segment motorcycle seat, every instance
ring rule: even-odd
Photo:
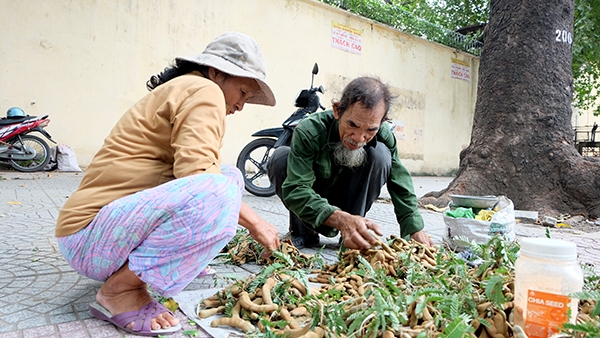
[[[35,116],[31,116],[27,115],[28,116],[20,117],[4,117],[0,119],[0,125],[8,125],[22,122],[32,118],[35,118]]]

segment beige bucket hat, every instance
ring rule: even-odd
[[[207,45],[204,51],[199,55],[191,57],[176,57],[176,60],[183,60],[215,68],[230,75],[255,79],[260,87],[259,91],[246,102],[248,103],[275,106],[276,100],[272,91],[265,81],[266,75],[266,66],[260,48],[255,40],[251,36],[236,32],[229,32],[219,36]]]

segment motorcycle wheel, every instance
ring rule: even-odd
[[[275,195],[275,188],[271,183],[268,177],[266,166],[276,140],[271,138],[260,138],[252,141],[245,146],[240,153],[237,159],[236,166],[241,172],[244,177],[245,185],[245,189],[249,192],[260,197],[269,197]]]
[[[33,135],[21,135],[22,142],[18,138],[10,144],[26,149],[29,152],[34,150],[36,154],[34,158],[29,160],[10,160],[12,167],[17,170],[23,172],[33,172],[41,170],[47,165],[50,160],[50,149],[47,143],[42,139]]]

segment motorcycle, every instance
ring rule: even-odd
[[[23,172],[34,172],[42,169],[47,165],[51,158],[49,145],[42,138],[29,134],[36,131],[52,142],[56,144],[48,132],[44,129],[49,123],[48,115],[38,117],[25,115],[21,109],[15,107],[8,110],[6,117],[0,119],[0,161],[8,161],[14,169]]]
[[[257,196],[264,197],[268,197],[275,194],[275,188],[270,182],[267,173],[266,167],[270,156],[275,149],[283,145],[290,145],[292,133],[298,123],[306,117],[320,109],[325,111],[325,107],[320,104],[320,99],[317,93],[324,94],[323,86],[313,87],[314,77],[318,72],[318,66],[316,62],[313,67],[311,85],[309,89],[302,89],[296,98],[294,106],[299,108],[283,122],[281,127],[269,128],[257,131],[251,135],[254,137],[260,137],[247,144],[241,151],[237,158],[236,167],[242,172],[245,182],[245,189],[249,192]]]

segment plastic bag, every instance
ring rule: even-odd
[[[58,171],[73,172],[81,172],[82,170],[78,165],[74,150],[67,145],[60,144],[56,146],[57,150],[57,154],[56,157],[58,166],[57,167]]]
[[[443,217],[446,228],[443,239],[449,246],[452,249],[459,252],[465,250],[468,246],[464,241],[471,242],[475,242],[479,244],[485,244],[495,235],[501,235],[505,240],[514,241],[516,237],[515,230],[516,221],[515,220],[514,205],[512,201],[505,196],[499,196],[498,209],[492,217],[491,221],[484,221],[467,218],[454,218],[445,214],[451,210],[450,205],[445,210]]]

